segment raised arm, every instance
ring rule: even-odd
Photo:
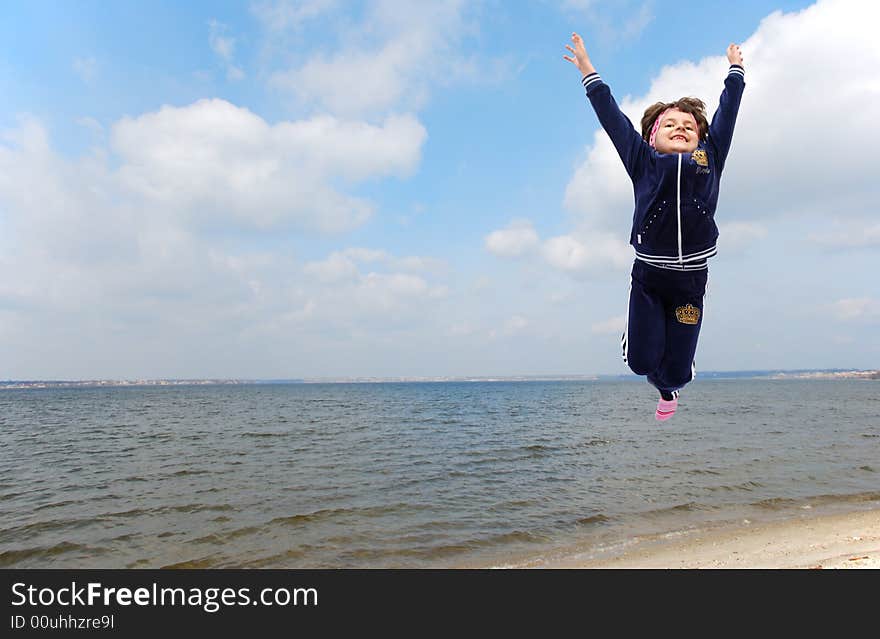
[[[586,93],[602,126],[609,136],[631,178],[635,178],[647,154],[649,148],[626,115],[622,112],[611,94],[610,88],[598,75],[587,53],[582,38],[574,32],[571,37],[575,47],[565,46],[575,57],[563,56],[564,59],[574,64],[581,73]]]
[[[709,143],[714,146],[716,160],[720,172],[722,170],[731,145],[735,123],[745,85],[743,59],[739,45],[730,44],[727,50],[727,56],[731,66],[726,77],[718,108],[713,116],[709,129]]]

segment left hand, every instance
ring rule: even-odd
[[[727,57],[730,63],[731,64],[735,64],[743,66],[743,59],[741,50],[739,46],[731,42],[727,49]]]

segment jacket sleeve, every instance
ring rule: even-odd
[[[713,146],[719,173],[722,171],[730,148],[736,119],[745,85],[744,74],[744,67],[737,65],[731,65],[725,81],[718,108],[715,113],[709,128],[709,143]]]
[[[596,72],[585,76],[582,80],[587,95],[598,118],[600,123],[609,136],[623,163],[631,179],[635,180],[637,175],[641,171],[648,156],[649,146],[635,129],[631,121],[620,109],[612,95],[609,86],[603,82]]]

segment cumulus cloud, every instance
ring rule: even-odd
[[[363,223],[372,213],[371,203],[339,192],[329,185],[335,178],[354,183],[370,178],[409,175],[416,167],[426,134],[423,126],[410,116],[390,116],[380,127],[326,116],[271,125],[254,113],[220,99],[205,99],[185,107],[163,106],[159,111],[119,121],[112,127],[112,147],[123,162],[117,173],[121,184],[164,209],[202,223],[232,222],[262,229],[284,224],[332,232],[350,229]]]
[[[304,267],[305,273],[324,283],[332,283],[347,280],[354,280],[358,275],[358,269],[355,261],[344,255],[337,252],[323,260],[309,262]]]
[[[369,264],[373,266],[382,266],[387,269],[404,273],[421,272],[442,272],[445,266],[442,261],[431,258],[419,256],[406,256],[398,258],[383,250],[354,247],[338,251],[333,251],[326,259],[307,262],[304,267],[305,272],[323,282],[334,282],[344,280],[354,280],[359,274],[359,264]]]
[[[511,222],[507,227],[490,233],[485,240],[486,249],[495,256],[506,258],[519,258],[533,256],[555,268],[578,277],[587,275],[591,272],[613,270],[626,267],[632,260],[631,251],[628,245],[614,234],[592,229],[580,229],[575,233],[548,238],[542,241],[529,220],[518,219]]]
[[[469,5],[462,0],[441,0],[429,3],[403,3],[392,0],[375,0],[366,4],[364,19],[355,25],[341,20],[335,37],[339,40],[329,51],[310,54],[303,62],[270,73],[270,85],[296,97],[301,103],[314,105],[325,112],[346,115],[373,115],[394,110],[413,111],[425,105],[432,84],[447,84],[466,77],[483,82],[485,66],[496,64],[491,59],[477,64],[460,54],[458,44],[473,30],[466,16]],[[259,15],[275,15],[273,24],[295,25],[308,17],[304,12],[295,13],[277,8]],[[334,7],[322,4],[314,7],[309,16],[325,12]]]
[[[111,125],[108,146],[78,159],[67,159],[54,149],[47,129],[37,118],[24,116],[15,128],[0,132],[0,268],[11,275],[0,282],[0,358],[19,375],[79,376],[87,356],[89,369],[105,375],[160,375],[240,374],[239,366],[256,370],[276,356],[272,340],[285,340],[291,353],[307,347],[290,337],[292,329],[344,336],[366,321],[378,335],[419,320],[427,308],[448,296],[442,261],[419,255],[396,256],[380,250],[353,248],[312,264],[301,264],[287,251],[251,248],[224,240],[244,229],[253,237],[283,239],[290,230],[341,231],[365,221],[373,205],[340,190],[365,180],[410,173],[417,163],[425,130],[414,119],[401,115],[376,126],[324,117],[270,125],[257,115],[222,100],[204,100],[185,107],[168,107]],[[40,362],[53,362],[48,371]]]
[[[448,296],[449,288],[427,273],[418,274],[399,270],[399,266],[406,263],[407,258],[399,258],[382,251],[369,252],[364,249],[354,248],[331,253],[326,259],[306,263],[302,268],[305,278],[300,282],[303,289],[309,290],[308,297],[311,303],[311,311],[308,317],[313,329],[343,335],[368,328],[382,332],[389,328],[399,327],[422,318],[425,310],[434,300],[442,300]]]
[[[491,232],[485,239],[485,246],[488,251],[500,257],[509,257],[513,258],[520,257],[532,251],[538,246],[539,238],[530,221],[526,220],[515,220],[506,228]]]
[[[611,234],[593,231],[576,235],[566,235],[550,238],[542,244],[541,252],[546,262],[556,268],[574,275],[586,276],[593,272],[620,269],[631,263],[631,251],[627,244]]]
[[[520,219],[512,222],[505,228],[491,232],[485,239],[485,246],[489,252],[499,257],[509,258],[536,257],[553,267],[577,277],[587,276],[592,273],[625,268],[631,261],[631,251],[627,244],[610,233],[592,230],[582,230],[572,234],[552,237],[542,241],[533,227],[530,221]]]

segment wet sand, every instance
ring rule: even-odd
[[[820,515],[767,523],[753,523],[745,519],[735,526],[706,530],[683,531],[637,539],[623,554],[606,558],[574,557],[546,564],[545,568],[587,568],[718,569],[733,568],[744,569],[849,569],[880,568],[880,509],[842,514]]]

